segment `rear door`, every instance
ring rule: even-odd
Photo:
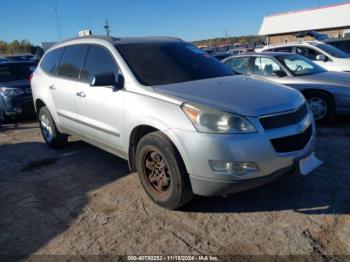
[[[123,121],[122,120],[122,100],[124,91],[120,90],[117,91],[113,90],[111,86],[89,86],[95,74],[113,72],[116,78],[119,72],[119,68],[113,56],[109,50],[103,46],[99,45],[90,45],[83,70],[81,76],[82,81],[77,84],[77,91],[79,95],[75,97],[78,112],[79,132],[87,137],[114,149],[121,149],[121,144],[120,135]]]
[[[49,86],[50,96],[54,105],[60,125],[68,129],[73,131],[77,131],[77,109],[75,103],[75,99],[77,91],[77,81],[79,81],[80,72],[83,66],[84,60],[88,47],[87,45],[72,45],[64,48],[62,56],[58,65],[55,71],[56,76]]]

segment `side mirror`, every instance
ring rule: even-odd
[[[274,76],[283,77],[287,76],[286,72],[282,70],[277,70],[273,71],[272,75]]]
[[[324,55],[317,55],[316,58],[317,61],[324,61],[324,63],[327,59],[328,58]]]
[[[124,86],[124,77],[119,72],[118,77],[117,81],[115,75],[113,72],[112,72],[105,72],[107,73],[95,74],[90,84],[90,86],[111,86],[114,92],[115,91],[116,91],[123,88]]]

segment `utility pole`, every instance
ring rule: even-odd
[[[61,41],[62,39],[62,37],[61,26],[58,14],[58,8],[56,4],[54,7],[56,21],[59,37]]]
[[[108,19],[106,17],[105,22],[105,26],[104,27],[106,31],[106,35],[109,36],[110,34],[110,27]]]

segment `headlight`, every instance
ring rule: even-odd
[[[184,103],[181,107],[195,127],[199,132],[208,133],[249,133],[256,132],[256,129],[250,124],[248,120],[241,116],[224,112],[218,110],[212,109],[208,107]]]
[[[0,94],[5,95],[3,96],[8,96],[8,97],[20,95],[24,94],[23,90],[19,88],[11,88],[1,87],[0,90]]]

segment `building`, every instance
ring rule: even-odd
[[[302,40],[312,40],[309,36],[304,39],[298,39],[296,36],[297,33],[307,31],[316,31],[323,34],[327,34],[331,38],[335,38],[347,36],[350,36],[350,2],[340,4],[332,5],[309,9],[294,11],[266,16],[264,19],[260,29],[259,35],[268,37],[266,40],[268,44],[273,44],[289,42],[294,42]]]

